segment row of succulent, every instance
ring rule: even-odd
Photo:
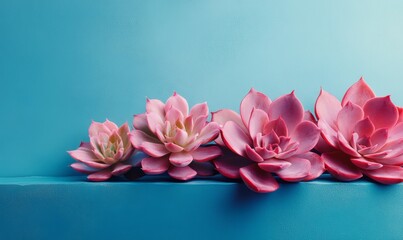
[[[105,181],[114,176],[129,175],[130,171],[153,175],[166,173],[174,179],[186,181],[198,176],[210,176],[219,173],[228,178],[241,180],[251,189],[257,192],[272,192],[279,188],[278,179],[288,182],[308,181],[316,178],[326,171],[338,179],[344,181],[352,181],[365,176],[379,183],[390,184],[403,182],[403,109],[393,104],[389,96],[377,97],[362,78],[347,90],[341,102],[334,96],[322,89],[315,104],[315,116],[306,110],[293,92],[272,100],[261,92],[251,89],[241,102],[239,113],[229,109],[223,109],[212,113],[211,121],[207,103],[196,104],[190,110],[187,101],[176,92],[165,103],[156,99],[147,99],[146,112],[134,116],[132,131],[126,123],[119,127],[108,119],[103,123],[93,122],[89,129],[90,142],[81,143],[79,148],[68,153],[77,161],[70,166],[80,172],[88,174],[88,179],[92,181]]]

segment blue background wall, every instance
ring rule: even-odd
[[[403,53],[403,1],[240,1],[220,0],[128,1],[82,0],[62,1],[58,0],[22,1],[0,0],[0,106],[1,112],[0,176],[48,175],[53,176],[75,174],[68,167],[72,160],[65,151],[76,148],[81,140],[87,140],[87,129],[91,120],[102,121],[108,118],[120,124],[126,121],[132,122],[132,114],[144,112],[145,97],[165,99],[175,90],[188,99],[191,104],[207,101],[212,111],[222,108],[238,109],[239,103],[251,86],[275,98],[294,89],[306,108],[311,109],[321,86],[340,97],[348,87],[363,75],[378,95],[391,94],[395,103],[402,105]]]

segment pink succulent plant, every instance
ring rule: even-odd
[[[359,179],[364,175],[378,182],[386,184],[398,183],[403,181],[403,113],[402,109],[394,105],[391,101],[390,96],[380,97],[376,97],[373,91],[362,78],[347,90],[341,102],[335,97],[322,89],[315,105],[315,110],[318,120],[318,125],[322,132],[322,137],[328,145],[326,150],[322,155],[325,162],[326,169],[335,177],[340,180],[349,181]]]
[[[175,93],[164,103],[156,99],[147,99],[146,106],[146,113],[140,114],[134,116],[133,124],[135,129],[130,133],[130,139],[134,147],[146,153],[149,157],[144,158],[141,162],[142,170],[147,174],[161,174],[167,171],[172,178],[185,181],[199,175],[203,176],[215,174],[213,166],[209,161],[221,155],[221,151],[219,147],[215,146],[204,146],[215,139],[219,133],[219,127],[217,123],[207,122],[209,116],[209,112],[207,103],[198,104],[189,109],[187,101],[183,97]]]
[[[129,140],[128,133],[129,135],[130,130],[127,123],[118,128],[116,124],[108,120],[107,119],[104,123],[92,122],[89,128],[89,132],[90,142],[82,142],[77,150],[68,151],[68,154],[79,162],[71,164],[72,168],[80,172],[87,174],[90,181],[103,181],[107,180],[113,176],[118,176],[130,170],[132,166],[128,161],[134,150]]]
[[[319,155],[309,151],[317,144],[320,134],[320,130],[313,122],[304,118],[305,114],[302,104],[296,97],[294,92],[280,97],[273,102],[264,94],[251,89],[240,104],[240,115],[234,111],[226,109],[213,113],[213,121],[221,124],[221,137],[215,141],[219,144],[227,146],[236,155],[232,154],[214,160],[215,168],[223,175],[230,178],[242,178],[248,187],[257,192],[271,192],[276,190],[279,186],[273,175],[274,174],[286,181],[294,182],[313,179],[321,175],[324,170],[323,161]]]

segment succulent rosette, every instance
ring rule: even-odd
[[[217,122],[221,127],[221,137],[216,142],[231,149],[224,156],[214,160],[215,168],[223,175],[230,178],[241,178],[249,188],[257,192],[271,192],[276,190],[279,186],[273,174],[286,181],[293,182],[313,179],[321,175],[324,170],[323,161],[319,155],[310,151],[317,143],[320,135],[320,130],[313,122],[305,118],[304,108],[293,92],[272,101],[264,94],[251,89],[240,104],[240,114],[228,109],[224,109],[213,113],[212,121]]]
[[[79,149],[67,152],[78,162],[71,164],[72,168],[80,172],[87,174],[90,181],[103,181],[107,180],[113,176],[118,176],[130,170],[132,166],[128,161],[134,150],[129,140],[128,133],[129,135],[130,130],[127,123],[126,123],[119,127],[114,123],[108,120],[107,119],[104,123],[92,122],[89,128],[89,132],[90,142],[81,142]]]
[[[210,145],[205,145],[216,139],[219,133],[219,127],[217,123],[207,121],[209,116],[209,112],[207,103],[202,103],[194,105],[189,111],[188,103],[183,97],[175,93],[164,103],[156,99],[147,99],[145,113],[134,116],[133,124],[135,129],[130,133],[130,139],[134,147],[149,155],[141,161],[142,170],[147,174],[161,174],[167,172],[173,178],[184,181],[192,178],[198,175],[205,176],[214,174],[214,167],[209,161],[221,155],[221,151],[218,146]]]
[[[373,91],[362,78],[347,90],[341,102],[335,97],[322,89],[315,105],[315,110],[318,120],[318,125],[322,132],[322,137],[328,145],[328,150],[322,154],[327,171],[339,180],[349,181],[359,179],[364,175],[378,182],[386,184],[398,183],[403,181],[403,112],[401,108],[394,105],[389,96],[381,97],[376,97]]]

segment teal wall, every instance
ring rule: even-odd
[[[321,86],[341,97],[344,91],[362,75],[379,95],[391,94],[395,103],[403,106],[403,26],[403,1],[260,1],[206,0],[139,1],[71,0],[0,0],[0,106],[1,112],[0,176],[48,175],[53,176],[75,174],[67,167],[72,161],[65,151],[78,147],[80,140],[87,140],[87,129],[91,120],[101,121],[108,118],[120,124],[132,120],[132,115],[144,111],[145,97],[166,99],[175,90],[187,98],[191,104],[208,100],[211,111],[223,108],[238,108],[240,100],[252,86],[274,98],[294,89],[307,108],[311,109]]]

